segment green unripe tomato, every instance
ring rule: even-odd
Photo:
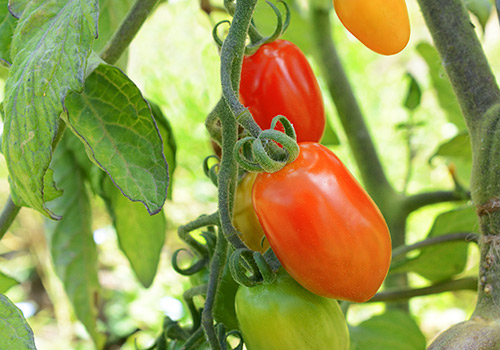
[[[275,282],[270,285],[259,285],[251,288],[240,286],[237,292],[235,301],[236,313],[242,335],[248,350],[289,350],[293,349],[308,350],[349,350],[349,335],[344,316],[336,300],[326,298],[313,294],[301,286],[281,268]]]

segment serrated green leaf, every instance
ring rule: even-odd
[[[55,179],[57,183],[64,191],[64,195],[46,204],[50,209],[61,213],[64,217],[59,221],[47,221],[47,238],[57,274],[63,283],[66,292],[77,317],[84,325],[96,344],[97,348],[101,348],[104,341],[104,336],[96,331],[96,322],[98,314],[98,305],[99,285],[97,275],[97,251],[91,228],[91,212],[90,203],[84,181],[83,171],[78,167],[73,153],[67,149],[65,136],[57,148],[52,159],[51,168],[55,170]]]
[[[5,350],[36,350],[33,333],[30,327],[26,321],[21,311],[4,295],[0,293],[0,349]]]
[[[7,290],[16,285],[20,283],[15,279],[1,272],[0,273],[0,293],[5,293]]]
[[[436,282],[448,279],[462,272],[466,266],[468,251],[468,242],[447,242],[441,244],[422,248],[420,253],[417,257],[408,259],[401,263],[397,263],[397,267],[392,271],[411,271],[417,273],[431,281]],[[463,207],[440,214],[435,220],[427,238],[434,237],[455,232],[474,232],[478,230],[478,224],[476,212],[473,207]]]
[[[453,90],[448,77],[442,65],[440,56],[435,48],[431,45],[427,43],[419,43],[416,49],[419,54],[425,61],[428,67],[431,80],[436,93],[439,104],[446,114],[448,121],[456,125],[459,130],[466,130],[466,127],[462,112],[457,98]]]
[[[419,85],[417,81],[414,76],[410,73],[407,73],[407,77],[411,80],[410,81],[406,97],[405,98],[404,105],[408,110],[412,111],[416,109],[420,105],[421,101],[421,90]]]
[[[67,0],[31,0],[20,18],[13,37],[11,47],[11,56],[13,60],[9,76],[6,82],[4,106],[5,118],[3,142],[3,149],[13,186],[12,190],[29,206],[53,218],[59,217],[46,208],[44,193],[52,190],[45,188],[45,174],[49,166],[52,154],[52,143],[57,133],[59,116],[63,110],[63,99],[69,91],[80,91],[83,87],[86,62],[89,55],[96,32],[98,9],[97,1]]]
[[[8,9],[8,0],[0,0],[0,59],[6,62],[10,65],[11,62],[10,51],[11,42],[14,31],[15,26],[17,21],[15,17],[11,15]]]
[[[152,116],[150,108],[133,82],[117,68],[109,65],[99,65],[87,79],[85,83],[85,89],[82,94],[70,93],[66,99],[66,104],[68,111],[66,118],[67,124],[86,146],[91,159],[94,163],[106,171],[114,183],[126,197],[133,201],[138,201],[144,204],[151,215],[160,212],[166,198],[168,183],[168,167],[163,152],[163,145],[159,132]]]
[[[426,347],[426,340],[413,318],[407,313],[400,311],[388,311],[383,314],[375,316],[361,323],[355,327],[350,327],[351,346],[351,350],[424,350]]]
[[[149,101],[149,102],[153,116],[156,122],[162,138],[163,142],[163,149],[166,160],[168,164],[169,176],[170,181],[169,182],[167,197],[168,199],[172,199],[173,183],[173,174],[175,170],[176,166],[176,154],[177,148],[175,139],[173,131],[169,121],[163,113],[158,105]]]
[[[471,13],[475,15],[479,22],[484,33],[485,28],[492,11],[492,5],[490,0],[464,0],[467,8]]]
[[[112,217],[117,234],[120,248],[124,253],[128,259],[134,272],[141,283],[146,288],[151,285],[155,277],[162,248],[164,244],[166,235],[166,221],[162,212],[152,216],[149,215],[141,204],[132,202],[122,195],[122,194],[113,184],[109,178],[106,178],[103,186],[107,206]]]
[[[436,157],[443,158],[449,164],[454,164],[459,182],[467,185],[470,183],[470,179],[472,167],[472,153],[470,137],[468,133],[465,131],[442,143],[428,161],[432,161]]]

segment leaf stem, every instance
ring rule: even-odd
[[[109,64],[115,63],[125,51],[143,24],[150,13],[154,8],[158,1],[159,0],[136,0],[136,1],[126,16],[113,36],[100,53],[100,57]]]
[[[457,232],[444,235],[429,238],[411,245],[406,245],[400,246],[393,250],[392,255],[393,260],[399,257],[407,254],[408,252],[426,247],[454,241],[478,242],[479,236],[478,234],[470,232]]]
[[[452,291],[467,290],[473,291],[477,289],[478,279],[473,277],[467,277],[461,279],[446,281],[426,287],[414,289],[396,290],[389,290],[378,293],[371,299],[367,302],[386,302],[406,300],[416,297],[429,295]]]

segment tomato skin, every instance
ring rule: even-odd
[[[280,269],[276,281],[270,285],[259,285],[251,288],[240,286],[237,292],[235,302],[237,316],[241,332],[248,350],[288,350],[292,349],[309,350],[327,349],[332,350],[349,350],[349,335],[347,325],[337,301],[321,297],[309,292],[292,279],[284,270]]]
[[[333,152],[318,143],[301,143],[299,158],[276,173],[259,173],[254,184],[252,197],[255,210],[271,247],[287,272],[298,282],[308,290],[321,296],[358,302],[367,301],[375,294],[387,274],[391,258],[391,239],[386,223],[376,205]]]
[[[247,173],[240,182],[237,187],[233,216],[233,223],[236,229],[241,233],[241,238],[250,249],[264,253],[269,247],[269,243],[265,239],[264,232],[259,222],[252,203],[252,189],[257,173]]]
[[[244,57],[241,74],[240,93],[240,99],[243,105],[248,107],[258,125],[263,129],[269,129],[273,118],[277,115],[285,115],[294,126],[298,142],[306,141],[319,142],[323,134],[326,122],[323,101],[320,88],[312,70],[306,58],[299,48],[292,43],[284,40],[277,40],[268,44],[262,45],[254,55]]]
[[[339,18],[346,28],[359,40],[366,46],[377,53],[385,55],[391,55],[399,52],[404,49],[408,42],[410,37],[410,27],[407,8],[404,0],[333,0],[335,10]]]

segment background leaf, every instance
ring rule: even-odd
[[[22,313],[5,295],[0,294],[0,349],[5,350],[36,350],[33,334]]]
[[[96,331],[96,323],[98,312],[97,304],[99,293],[99,285],[97,275],[97,252],[91,228],[91,214],[90,203],[84,181],[83,171],[77,166],[74,155],[66,146],[66,138],[63,138],[56,150],[51,165],[55,172],[55,178],[59,186],[65,191],[62,196],[47,204],[52,210],[62,213],[64,217],[59,221],[47,221],[47,238],[57,274],[63,283],[66,292],[78,319],[82,322],[99,349],[104,341],[103,336]]]
[[[163,152],[163,144],[157,127],[151,114],[150,108],[137,87],[128,77],[115,67],[103,64],[97,67],[85,82],[85,89],[82,94],[72,93],[66,99],[66,104],[68,111],[66,118],[68,125],[86,146],[90,159],[110,176],[114,184],[132,201],[139,201],[144,204],[151,215],[160,211],[166,198],[168,183],[168,167]]]
[[[408,87],[407,94],[405,98],[404,105],[408,110],[412,111],[416,109],[420,105],[421,101],[421,97],[422,93],[419,85],[417,81],[414,76],[410,73],[407,73],[407,77],[409,78],[410,82]]]
[[[52,183],[51,179],[45,177],[52,155],[51,144],[57,133],[59,116],[63,109],[62,102],[68,91],[82,90],[86,63],[96,32],[98,6],[96,1],[78,1],[34,0],[29,2],[20,19],[13,36],[11,47],[11,54],[13,61],[5,87],[5,98],[4,102],[5,120],[2,147],[7,163],[11,179],[12,191],[28,205],[53,218],[59,217],[48,210],[44,204],[47,200],[44,195],[47,190],[44,185]]]
[[[0,273],[0,293],[5,293],[7,290],[16,285],[20,283],[15,279],[1,272]]]
[[[135,203],[124,197],[120,191],[116,188],[108,177],[106,177],[103,186],[107,204],[117,233],[120,248],[124,253],[130,262],[131,266],[142,285],[147,288],[151,285],[156,274],[161,251],[165,241],[166,231],[166,222],[164,214],[161,212],[152,216],[149,215],[140,203]]]
[[[467,185],[470,183],[470,180],[472,168],[472,154],[471,143],[469,134],[466,131],[459,134],[447,141],[441,144],[429,160],[430,162],[436,157],[444,159],[448,165],[454,164],[457,176],[460,182]]]
[[[435,48],[431,45],[427,43],[421,43],[416,46],[417,51],[425,61],[429,69],[429,72],[433,86],[436,92],[438,101],[441,107],[445,112],[449,121],[457,126],[458,130],[465,130],[466,127],[461,109],[448,77],[442,65],[440,56]]]
[[[491,14],[492,10],[492,5],[490,0],[464,0],[468,10],[475,15],[479,22],[481,26],[484,33],[487,22]]]
[[[395,271],[410,271],[415,272],[428,279],[435,282],[448,279],[462,272],[466,266],[468,251],[468,242],[448,242],[437,245],[422,248],[420,253],[417,257],[408,259],[401,263],[396,265]],[[476,212],[473,207],[463,207],[440,214],[436,219],[427,237],[428,238],[455,232],[474,232],[478,230],[478,224]]]
[[[424,350],[426,346],[426,339],[413,319],[408,313],[392,310],[394,311],[388,311],[381,315],[375,316],[359,324],[358,326],[350,328],[351,346],[351,350]]]

